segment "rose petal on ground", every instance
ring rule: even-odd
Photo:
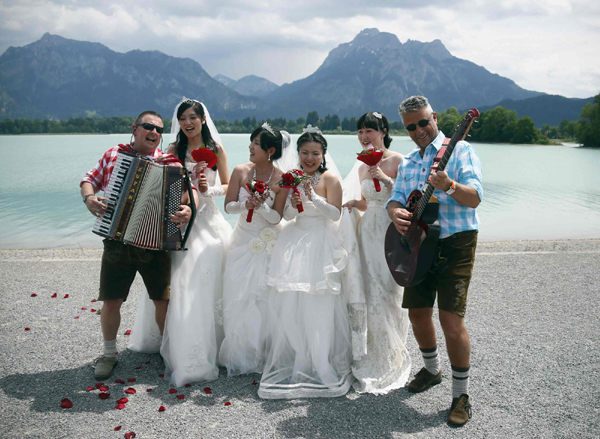
[[[185,396],[182,394],[178,394],[180,395],[176,395],[176,398],[182,400],[183,400]]]
[[[67,398],[65,398],[61,400],[60,408],[72,408],[73,406],[72,402]]]
[[[24,330],[26,331],[30,331],[30,328],[29,327],[25,327]]]
[[[125,433],[125,438],[128,439],[132,439],[136,437],[136,433],[134,432],[128,432],[130,433]]]
[[[203,390],[207,393],[210,393],[211,392],[211,388],[209,387],[205,387]]]
[[[93,303],[97,301],[97,299],[92,299],[91,302]]]
[[[109,398],[110,396],[110,394],[108,393],[101,393],[100,392],[99,397],[101,400],[105,400]]]
[[[131,383],[136,381],[136,378],[129,378],[127,381]]]
[[[104,383],[100,382],[102,383],[96,383],[96,389],[98,389],[103,386],[104,386]]]
[[[131,388],[126,389],[124,392],[128,394],[136,394],[136,390],[134,388],[130,387]]]
[[[117,403],[117,405],[115,407],[116,409],[121,410],[125,408],[126,407],[125,404],[121,403]]]
[[[55,293],[50,297],[54,298],[57,298],[57,293]]]
[[[79,319],[79,316],[75,316],[75,319]]]
[[[177,390],[173,388],[172,388],[169,390],[169,394],[172,394],[177,393]]]
[[[130,335],[131,333],[131,329],[130,331],[129,329],[125,331],[124,335]]]
[[[100,387],[99,386],[99,390],[102,392],[105,392],[109,390],[109,387],[105,385],[104,385]]]
[[[129,402],[128,398],[124,397],[118,400],[117,401],[118,404],[125,404]]]
[[[147,388],[146,391],[148,392],[150,392],[154,389],[150,388]]]
[[[36,293],[32,293],[31,296],[32,297],[37,297],[37,294]]]
[[[163,406],[160,406],[158,410],[160,412],[162,412],[166,410],[167,409]]]
[[[64,298],[67,299],[65,298],[69,298],[69,294],[65,294]]]
[[[121,384],[125,384],[125,381],[121,379],[117,379],[116,378],[115,383]]]
[[[90,391],[92,391],[96,389],[93,387],[88,386],[87,389],[88,393]]]
[[[231,402],[227,401],[229,402],[225,402],[224,405],[225,406],[230,406],[231,404]]]
[[[164,374],[159,374],[160,379],[161,378],[164,378]]]
[[[254,385],[254,386],[258,384],[255,380],[254,382],[253,380],[252,385]]]
[[[137,370],[143,369],[142,368],[142,366],[139,366],[134,368]]]
[[[96,312],[96,310],[92,308],[91,311],[92,313]]]
[[[150,364],[150,361],[146,361],[145,365],[146,364]]]
[[[87,310],[87,307],[83,307],[80,309],[84,310]]]
[[[187,385],[186,383],[184,387],[189,387],[192,385],[188,383]]]
[[[116,426],[114,429],[114,431],[117,431],[121,429],[123,427],[121,426]]]

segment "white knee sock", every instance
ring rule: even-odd
[[[460,367],[452,366],[452,387],[453,399],[459,397],[463,394],[468,394],[469,374],[470,366],[464,367]]]
[[[427,349],[420,349],[422,354],[426,370],[432,374],[435,375],[439,373],[440,367],[437,345],[435,348]]]
[[[116,357],[117,345],[117,341],[116,339],[111,341],[104,340],[104,354],[102,354],[106,357]]]

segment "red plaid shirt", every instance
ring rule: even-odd
[[[80,183],[80,187],[85,182],[90,183],[93,187],[95,193],[105,189],[108,184],[119,152],[122,151],[128,152],[134,154],[136,153],[129,144],[123,145],[121,144],[106,151],[94,169],[90,170],[83,178]],[[157,148],[152,155],[146,156],[151,158],[170,157],[177,159],[170,154],[163,153],[160,149]]]

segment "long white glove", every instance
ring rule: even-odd
[[[286,203],[283,212],[283,217],[286,221],[290,221],[294,219],[298,214],[298,213],[297,209],[292,206],[291,203],[291,195],[287,197]]]
[[[230,201],[225,207],[225,211],[229,214],[235,215],[237,214],[241,214],[246,210],[245,207],[245,202],[235,201]]]
[[[312,201],[316,208],[322,213],[329,219],[336,222],[340,218],[341,212],[338,208],[328,203],[326,199],[316,194],[313,188],[311,186],[311,195]]]
[[[207,191],[203,193],[201,191],[202,196],[206,197],[221,196],[225,195],[225,191],[221,185],[217,186],[215,186],[209,187]]]
[[[254,210],[259,214],[267,221],[272,224],[277,224],[281,221],[281,216],[277,210],[273,209],[263,202],[259,208]]]

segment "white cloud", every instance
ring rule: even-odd
[[[38,39],[45,31],[69,38],[99,42],[121,52],[136,49],[161,51],[171,55],[195,59],[211,74],[222,73],[235,79],[248,74],[263,76],[279,84],[302,78],[314,72],[333,48],[352,39],[362,29],[372,27],[396,34],[403,43],[408,39],[423,41],[441,40],[454,55],[483,66],[493,72],[512,79],[524,88],[569,96],[586,97],[600,92],[600,59],[597,55],[597,43],[600,39],[600,2],[593,0],[457,0],[403,1],[385,0],[369,5],[362,0],[335,0],[321,3],[310,0],[256,2],[252,0],[177,0],[102,2],[87,0],[0,1],[0,53],[10,45],[23,45]]]

